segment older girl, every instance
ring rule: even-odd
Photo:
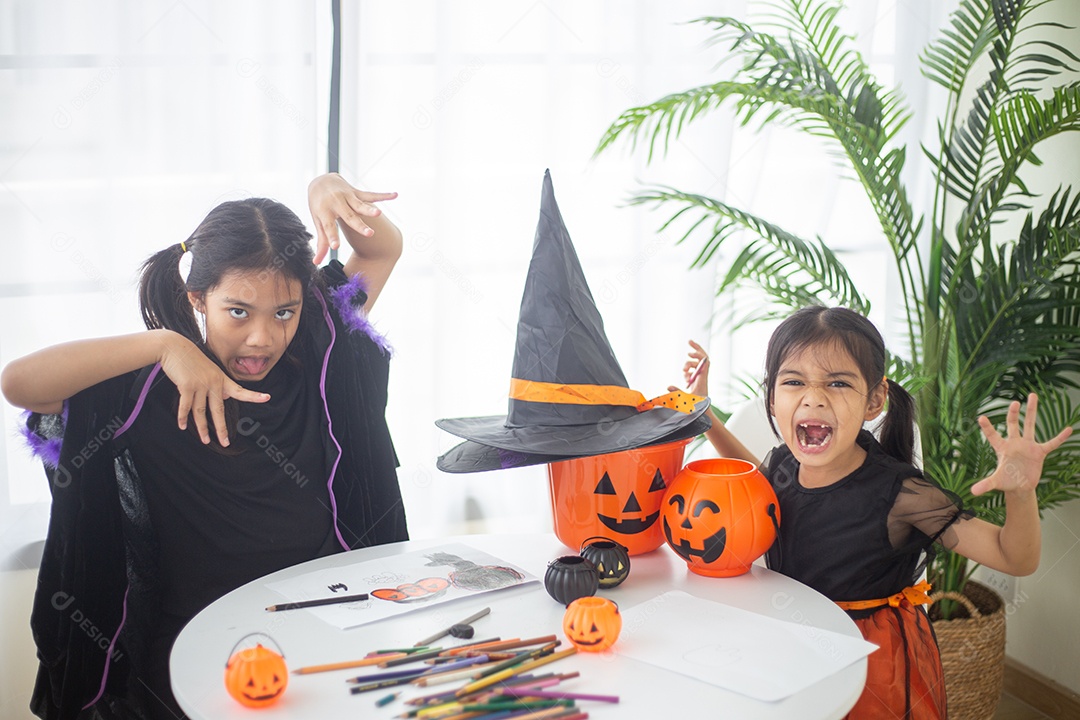
[[[260,198],[227,202],[213,209],[191,236],[152,255],[143,266],[139,296],[146,332],[56,345],[10,363],[3,371],[2,390],[9,402],[28,410],[29,439],[44,453],[52,482],[53,506],[31,621],[42,664],[31,708],[43,718],[181,717],[168,683],[168,653],[181,627],[212,600],[248,581],[295,563],[351,548],[408,539],[393,446],[384,418],[389,348],[365,320],[401,252],[401,233],[374,205],[396,195],[357,191],[333,173],[316,179],[309,185],[309,201],[318,236],[315,253],[301,219],[278,202]],[[338,241],[338,220],[353,253],[347,262],[315,266]]]

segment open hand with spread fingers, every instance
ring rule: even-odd
[[[1006,436],[1002,437],[985,416],[979,417],[979,425],[984,435],[997,454],[998,466],[990,476],[974,484],[971,489],[972,494],[977,496],[992,490],[1021,493],[1034,491],[1041,477],[1044,459],[1052,452],[1063,444],[1072,433],[1072,428],[1068,427],[1046,442],[1038,443],[1035,438],[1037,418],[1038,398],[1033,392],[1028,397],[1022,433],[1020,427],[1020,402],[1015,400],[1008,408],[1006,419]]]

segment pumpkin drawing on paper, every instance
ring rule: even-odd
[[[394,588],[382,588],[371,591],[370,596],[380,599],[400,603],[425,602],[433,600],[446,593],[451,584],[448,579],[440,577],[430,577],[418,580],[412,583],[403,583]]]

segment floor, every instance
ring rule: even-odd
[[[1050,716],[1044,714],[1019,700],[1013,696],[1007,694],[1003,694],[992,720],[1051,720]]]

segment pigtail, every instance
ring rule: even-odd
[[[186,249],[182,244],[173,244],[149,257],[142,266],[139,289],[139,302],[144,323],[148,329],[167,329],[175,331],[198,345],[202,344],[201,333],[188,297],[186,284],[179,271],[179,262]]]
[[[887,409],[880,433],[880,442],[885,452],[890,456],[908,464],[914,464],[914,434],[915,406],[913,397],[899,384],[886,378],[888,389],[888,402]]]

